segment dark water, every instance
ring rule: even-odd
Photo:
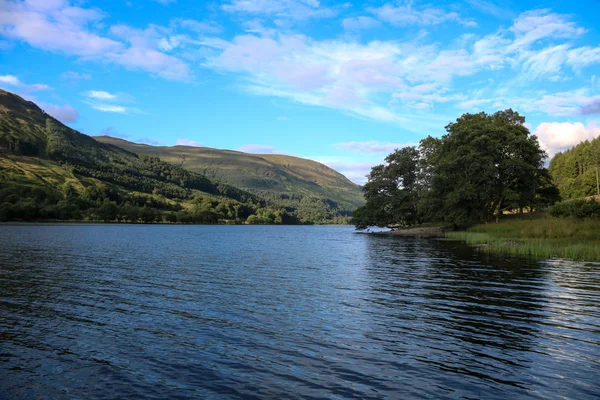
[[[138,226],[112,225],[9,226],[0,227],[0,397],[5,398],[429,398],[562,398],[581,399],[600,398],[600,265],[562,261],[542,262],[480,255],[458,242],[357,235],[345,227]]]

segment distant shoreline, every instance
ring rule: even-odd
[[[141,226],[156,225],[181,226],[320,226],[343,227],[349,227],[352,225],[346,224],[250,224],[244,223],[240,224],[228,223],[219,223],[215,224],[201,223],[162,222],[129,222],[107,221],[69,220],[41,220],[23,221],[13,220],[11,221],[0,221],[0,226],[5,225],[21,225],[44,224],[84,225],[137,225]]]

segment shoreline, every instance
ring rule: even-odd
[[[441,227],[416,227],[414,228],[410,228],[394,230],[377,232],[364,232],[368,234],[386,236],[411,237],[434,238],[442,238],[446,237],[446,231]]]

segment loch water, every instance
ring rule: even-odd
[[[357,234],[349,227],[289,226],[213,226],[25,224],[0,226],[0,399],[51,399],[185,399],[285,399],[374,399],[387,398],[410,399],[581,399],[600,398],[600,263],[553,260],[544,261],[482,254],[460,242]]]

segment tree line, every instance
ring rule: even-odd
[[[197,191],[192,191],[189,198],[184,201],[175,201],[157,187],[150,193],[125,191],[119,186],[84,178],[76,182],[67,181],[57,188],[31,184],[27,182],[3,181],[0,177],[0,221],[25,221],[50,220],[112,222],[145,223],[218,224],[226,223],[235,224],[290,224],[348,223],[349,217],[337,217],[321,212],[318,205],[323,203],[322,199],[305,200],[310,205],[301,210],[289,209],[270,204],[247,202],[243,203],[234,199],[222,197],[212,197]],[[310,204],[318,204],[312,213]]]

